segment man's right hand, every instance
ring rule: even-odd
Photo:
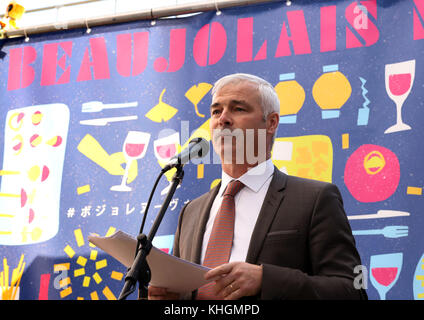
[[[151,300],[176,300],[180,299],[180,295],[178,293],[170,292],[165,288],[150,286],[148,288],[148,299]]]

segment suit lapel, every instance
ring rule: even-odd
[[[196,229],[194,230],[192,251],[191,255],[192,261],[196,263],[200,264],[202,244],[203,242],[203,237],[210,212],[212,205],[222,183],[220,183],[206,194],[206,198],[198,216],[198,221]]]
[[[246,258],[246,262],[251,263],[255,263],[263,245],[263,243],[270,227],[279,208],[280,204],[284,197],[284,191],[287,181],[287,176],[275,167],[274,168],[274,174],[269,187],[252,234],[249,247]]]

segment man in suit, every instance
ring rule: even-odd
[[[222,78],[215,83],[212,93],[210,128],[214,150],[221,157],[222,175],[221,184],[185,205],[181,212],[175,237],[174,255],[193,262],[206,265],[212,268],[206,275],[206,279],[213,280],[206,288],[180,296],[163,288],[149,287],[149,299],[237,299],[248,297],[259,299],[367,299],[365,291],[354,287],[354,268],[361,263],[344,209],[340,192],[334,184],[304,179],[284,174],[271,163],[271,152],[279,121],[279,101],[274,89],[267,81],[249,74],[234,74]],[[227,232],[225,227],[217,227],[217,221],[222,211],[233,214],[230,245],[224,245],[224,240],[215,238],[220,228]],[[217,247],[229,247],[227,256],[223,262],[217,253]],[[227,198],[227,189],[237,189],[236,193]]]

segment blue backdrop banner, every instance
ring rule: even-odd
[[[290,6],[284,2],[222,10],[222,15],[211,12],[184,18],[159,19],[155,24],[145,21],[93,28],[89,34],[85,29],[68,30],[33,36],[26,42],[22,39],[3,39],[1,44],[0,75],[0,265],[2,298],[36,299],[117,299],[123,285],[126,268],[116,260],[88,242],[88,234],[110,235],[119,229],[136,237],[146,209],[146,204],[155,179],[170,157],[185,148],[192,137],[202,136],[209,141],[210,91],[216,79],[230,73],[241,72],[259,75],[274,85],[281,101],[279,127],[271,158],[279,170],[289,174],[335,183],[342,192],[346,211],[363,263],[355,271],[357,284],[366,287],[370,299],[424,299],[423,190],[424,130],[423,72],[422,57],[424,46],[424,2],[419,0],[395,1],[350,1],[293,1]],[[207,191],[219,182],[221,171],[218,156],[212,151],[202,160],[186,165],[183,183],[176,191],[154,241],[157,247],[171,254],[179,211],[185,203]],[[146,219],[145,232],[149,231],[173,177],[171,172],[161,180]]]

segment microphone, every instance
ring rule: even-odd
[[[179,166],[183,166],[191,159],[201,158],[205,156],[209,151],[209,143],[206,139],[199,137],[192,139],[189,143],[187,148],[180,153],[172,157],[167,164],[162,170],[163,173],[175,167]]]

